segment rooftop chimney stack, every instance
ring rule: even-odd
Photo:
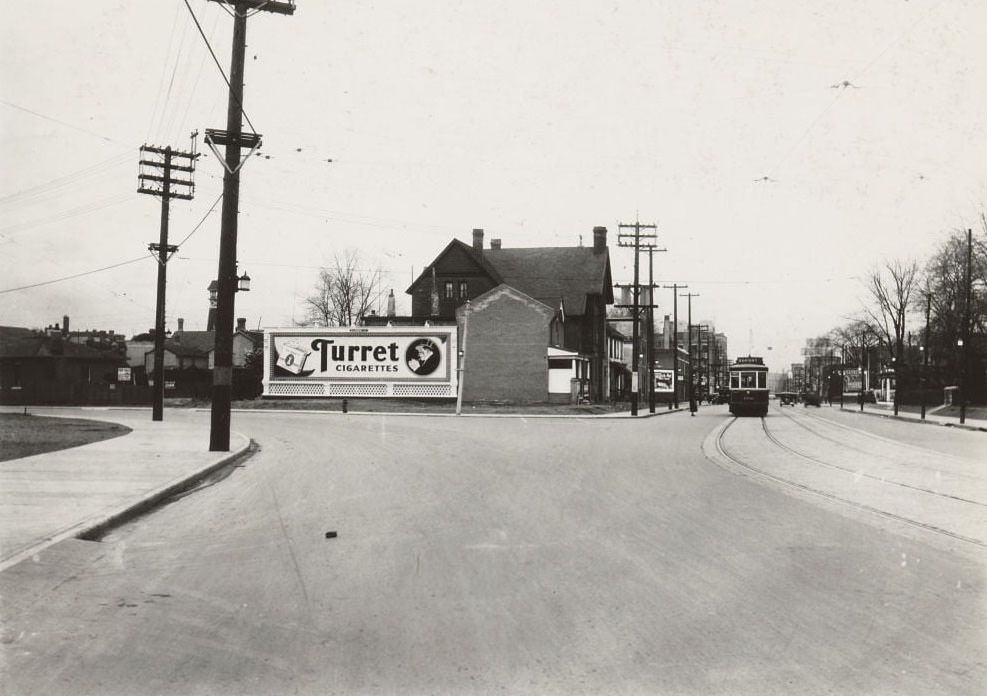
[[[473,238],[473,245],[474,250],[482,253],[483,249],[484,230],[481,228],[474,228],[472,232]]]
[[[182,318],[178,318],[177,321],[177,333],[179,333],[183,332],[184,326],[184,319]]]
[[[246,318],[237,318],[237,326],[236,331],[247,331],[246,324]]]
[[[63,322],[62,331],[63,335],[67,337],[69,334],[69,315],[63,315]]]
[[[495,250],[500,250],[502,246],[502,240],[499,238],[492,238],[490,242],[490,249]]]
[[[603,226],[597,226],[593,228],[593,232],[594,246],[593,244],[594,253],[598,253],[606,250],[607,246],[607,228]]]

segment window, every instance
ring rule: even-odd
[[[741,372],[741,388],[756,388],[756,373],[752,372]]]
[[[740,373],[734,372],[730,374],[730,389],[736,389],[740,388]]]
[[[459,283],[459,298],[462,300],[468,299],[469,295],[469,288],[468,281],[462,279]]]
[[[444,284],[444,298],[447,300],[454,300],[454,285],[452,281],[446,281]]]
[[[758,372],[757,375],[758,388],[762,389],[766,388],[766,372]]]

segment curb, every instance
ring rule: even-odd
[[[83,521],[60,530],[0,562],[0,573],[58,543],[71,538],[91,541],[95,541],[113,529],[151,510],[170,497],[186,489],[215,472],[242,458],[249,456],[256,448],[254,441],[247,439],[247,444],[199,470],[183,476],[147,494],[139,500],[103,517]],[[246,439],[242,434],[236,433],[242,438]]]
[[[213,473],[240,459],[245,458],[258,449],[254,440],[249,440],[245,446],[223,457],[219,460],[195,472],[181,477],[150,493],[130,506],[89,524],[72,536],[84,540],[95,541],[113,529],[155,508],[163,501],[187,489]]]
[[[924,425],[933,425],[941,427],[953,428],[976,432],[987,432],[987,427],[940,421],[927,419],[923,420],[918,417],[905,416],[900,414],[896,416],[892,413],[880,413],[866,410],[861,411],[851,408],[840,407],[840,411],[863,415],[890,419]]]

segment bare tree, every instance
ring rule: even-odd
[[[906,262],[895,260],[890,262],[882,269],[874,269],[868,280],[868,289],[874,304],[865,307],[865,311],[874,326],[882,335],[891,351],[896,381],[894,412],[898,414],[899,374],[904,356],[904,345],[907,317],[912,296],[916,290],[919,269],[917,263],[913,261]]]
[[[966,285],[967,243],[965,230],[956,230],[925,266],[925,291],[931,296],[931,347],[938,363],[945,365],[951,374],[958,372],[958,352],[955,348],[955,340],[963,334],[966,304]],[[987,285],[987,246],[982,239],[974,238],[972,252],[971,283],[976,289]],[[987,332],[987,300],[982,293],[971,293],[970,318],[971,331],[975,335]],[[987,239],[987,219],[982,219],[984,239]]]
[[[314,292],[305,299],[307,310],[307,319],[309,323],[327,327],[356,325],[376,306],[382,295],[380,284],[380,269],[361,269],[361,261],[357,251],[347,250],[341,254],[334,255],[331,265],[320,269]]]

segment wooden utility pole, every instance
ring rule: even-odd
[[[924,343],[922,351],[923,354],[922,359],[920,389],[921,411],[921,419],[926,420],[926,392],[925,392],[929,360],[931,300],[932,296],[931,291],[927,290],[925,293],[927,302],[925,317]]]
[[[681,296],[688,298],[688,369],[689,373],[688,378],[688,391],[690,415],[694,416],[697,409],[694,387],[694,370],[692,352],[692,333],[691,310],[691,301],[692,297],[698,297],[699,293],[685,293]]]
[[[639,386],[639,297],[640,293],[639,278],[639,252],[642,246],[653,247],[655,242],[657,225],[653,224],[643,224],[636,222],[632,224],[618,224],[618,246],[634,246],[634,265],[632,343],[632,376],[631,415],[636,416],[638,412]],[[622,229],[634,229],[633,234],[623,232]],[[633,245],[626,240],[633,239]]]
[[[242,126],[243,107],[244,61],[246,42],[246,22],[248,15],[261,11],[290,15],[294,13],[294,3],[259,0],[211,0],[231,7],[234,20],[227,120],[226,131],[206,130],[206,141],[218,156],[217,146],[225,146],[222,214],[217,281],[217,296],[210,443],[210,451],[228,451],[230,439],[230,416],[232,392],[232,358],[234,311],[234,294],[236,290],[236,257],[239,192],[239,172],[243,163],[241,149],[246,146],[252,152],[260,146],[261,136],[256,133],[243,133]]]
[[[176,151],[169,147],[162,148],[144,144],[140,149],[138,192],[161,197],[161,207],[159,243],[149,243],[148,248],[158,261],[156,311],[155,320],[153,380],[152,395],[152,421],[163,421],[165,316],[166,292],[166,263],[179,247],[168,244],[170,198],[192,200],[194,193],[194,183],[193,179],[195,162],[198,157],[194,145],[197,133],[192,133],[193,152]],[[179,176],[173,176],[173,172],[180,172]]]
[[[673,284],[670,286],[663,286],[664,289],[673,289],[673,318],[674,326],[672,336],[673,368],[673,403],[676,410],[679,406],[678,391],[678,329],[677,304],[678,290],[683,289],[688,289],[688,285],[683,285]]]
[[[665,249],[656,249],[652,246],[648,246],[649,266],[648,321],[647,350],[649,390],[649,412],[653,414],[656,410],[654,380],[654,310],[656,306],[655,299],[655,289],[653,269],[653,254],[656,250],[664,253]]]

